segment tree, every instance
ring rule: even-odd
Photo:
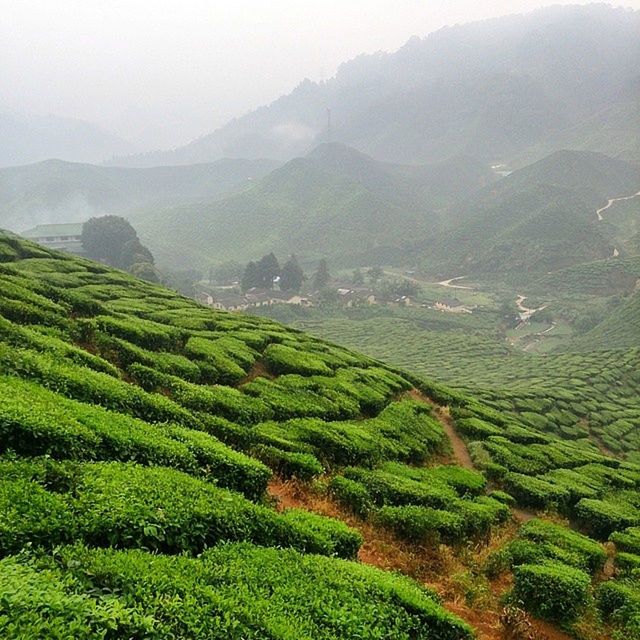
[[[318,265],[318,267],[313,279],[313,286],[316,291],[323,289],[328,284],[330,280],[330,276],[326,260],[325,259],[321,259]]]
[[[82,231],[82,241],[83,247],[88,257],[101,261],[118,268],[129,269],[135,264],[142,263],[154,264],[153,255],[145,246],[141,244],[135,230],[124,217],[109,215],[90,219],[84,223]]]
[[[292,255],[288,261],[283,265],[280,276],[279,288],[283,291],[299,292],[305,277],[303,272],[297,260],[295,255]]]
[[[272,289],[276,279],[280,274],[280,267],[277,259],[273,252],[267,255],[266,255],[257,263],[258,277],[259,285],[255,285],[263,288]]]
[[[359,268],[354,270],[352,277],[352,284],[355,286],[362,286],[364,283],[364,276],[361,270]]]
[[[260,277],[259,273],[258,266],[255,262],[251,261],[247,264],[241,282],[241,288],[243,292],[244,292],[254,287],[260,286]]]
[[[211,266],[209,270],[209,281],[211,285],[213,282],[222,283],[228,283],[240,281],[244,272],[243,266],[238,262],[231,260],[215,266]]]
[[[367,275],[372,285],[375,285],[377,281],[383,277],[384,273],[383,269],[380,267],[373,267],[367,270]]]

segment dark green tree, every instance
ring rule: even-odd
[[[329,283],[330,279],[330,275],[327,263],[325,259],[321,259],[318,265],[318,267],[313,279],[313,286],[316,291],[323,289]]]
[[[251,261],[247,264],[241,282],[241,288],[244,293],[251,288],[260,286],[260,276],[258,266],[255,262]]]
[[[384,273],[383,268],[379,267],[373,267],[367,270],[367,275],[372,285],[374,285],[383,277]]]
[[[150,251],[140,243],[136,231],[124,217],[108,215],[110,216],[94,217],[84,223],[82,233],[82,241],[83,247],[88,257],[101,261],[118,268],[129,269],[134,263],[154,263],[153,257]]]
[[[279,288],[283,291],[299,292],[305,277],[295,255],[292,255],[288,261],[283,265],[280,276]]]
[[[360,286],[364,284],[364,276],[361,270],[359,268],[354,270],[352,277],[352,284],[355,286]]]
[[[260,259],[260,260],[257,264],[259,284],[257,286],[268,289],[273,289],[274,281],[280,274],[280,267],[277,259],[273,252]]]

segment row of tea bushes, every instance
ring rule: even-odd
[[[487,483],[480,474],[451,465],[428,468],[411,467],[396,463],[386,463],[373,470],[355,467],[346,468],[341,475],[336,476],[330,481],[329,491],[343,506],[361,517],[369,517],[381,526],[392,530],[401,537],[417,543],[435,543],[442,541],[449,543],[457,543],[465,539],[486,535],[492,526],[506,521],[510,516],[510,508],[503,502],[483,494]]]
[[[11,451],[23,456],[46,455],[59,459],[135,461],[147,465],[161,465],[216,479],[223,486],[240,491],[251,497],[262,496],[271,473],[263,464],[228,447],[206,433],[181,427],[153,425],[125,415],[65,398],[36,384],[11,377],[0,376],[0,452]]]
[[[341,638],[416,640],[471,640],[474,634],[469,627],[439,605],[433,594],[407,579],[358,564],[284,550],[260,548],[245,544],[223,545],[205,552],[201,558],[154,555],[141,551],[90,550],[78,546],[59,550],[57,559],[8,558],[0,562],[0,629],[5,637],[72,637],[79,640],[107,637],[199,638],[205,640],[330,640]]]
[[[117,463],[73,463],[34,459],[0,462],[0,498],[2,518],[0,529],[0,554],[18,553],[26,545],[53,547],[79,540],[91,546],[123,548],[141,548],[164,553],[198,553],[222,541],[247,541],[264,546],[292,547],[301,551],[350,558],[355,557],[362,542],[361,535],[341,522],[302,511],[290,511],[280,514],[269,508],[255,504],[240,495],[172,469]]]

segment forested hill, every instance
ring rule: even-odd
[[[486,161],[528,164],[559,148],[588,149],[640,163],[640,130],[637,106],[640,59],[640,13],[600,4],[549,7],[534,12],[444,28],[424,38],[415,37],[394,54],[362,55],[341,66],[335,77],[321,84],[305,80],[291,93],[177,150],[118,160],[132,165],[183,164],[209,161],[223,156],[270,157],[286,160],[304,153],[327,138],[327,107],[331,108],[332,137],[379,159],[407,163],[432,162],[458,155],[472,155]]]
[[[199,203],[154,210],[132,217],[143,238],[148,242],[161,262],[185,266],[229,259],[248,259],[272,251],[294,253],[313,259],[326,256],[346,264],[360,264],[401,259],[405,251],[402,246],[407,240],[429,234],[441,224],[437,211],[457,199],[493,182],[496,176],[487,166],[469,158],[456,158],[433,165],[401,165],[379,162],[346,146],[334,143],[320,146],[304,158],[296,158],[238,193],[206,203]]]
[[[631,240],[626,229],[635,216],[633,209],[616,216],[605,214],[600,221],[597,211],[606,205],[609,199],[634,194],[640,190],[640,167],[598,153],[565,150],[556,152],[533,164],[516,171],[492,185],[454,204],[441,218],[449,223],[449,229],[427,241],[417,252],[427,268],[445,273],[502,272],[511,271],[544,273],[572,265],[611,257],[616,252],[621,255],[633,255],[634,247],[626,248]]]
[[[265,319],[211,311],[186,298],[103,265],[49,251],[4,232],[0,234],[0,631],[6,638],[101,637],[318,640],[394,638],[405,640],[489,640],[488,629],[510,631],[530,614],[569,628],[586,616],[606,638],[616,629],[628,636],[637,620],[640,594],[630,575],[638,560],[640,466],[606,453],[587,433],[526,424],[466,396],[388,368],[378,362]],[[601,544],[610,537],[619,552],[602,570],[612,548]],[[482,588],[482,605],[467,593]],[[581,533],[561,523],[564,515]]]

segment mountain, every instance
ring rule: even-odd
[[[23,231],[37,224],[84,221],[93,215],[116,214],[127,215],[132,211],[149,207],[165,207],[171,204],[199,201],[218,197],[266,174],[277,166],[277,162],[265,160],[241,160],[224,159],[202,165],[140,169],[115,168],[51,160],[31,165],[0,169],[0,226],[17,231]]]
[[[288,158],[305,154],[309,149],[331,137],[381,160],[405,163],[432,163],[457,155],[472,155],[485,161],[523,166],[563,147],[598,151],[632,161],[640,161],[640,128],[638,124],[638,91],[640,80],[640,13],[600,4],[581,6],[552,6],[524,15],[515,15],[445,28],[422,38],[414,37],[396,53],[363,55],[342,65],[333,79],[319,83],[304,80],[294,91],[183,147],[170,151],[117,160],[131,165],[178,164],[208,161],[223,156]],[[327,108],[331,110],[331,132],[328,123]]]
[[[76,162],[99,162],[115,156],[132,153],[136,150],[132,145],[118,137],[92,124],[83,121],[53,116],[40,116],[0,112],[0,137],[2,144],[0,151],[0,167],[4,167],[34,163],[53,158]]]
[[[213,311],[162,287],[146,283],[104,265],[54,252],[0,231],[0,551],[0,614],[5,638],[98,637],[313,640],[396,638],[432,640],[472,640],[481,629],[511,628],[504,612],[505,599],[518,602],[518,618],[537,634],[540,616],[565,630],[608,614],[607,591],[635,600],[640,596],[637,585],[625,579],[626,567],[636,564],[637,538],[640,477],[640,466],[601,450],[587,435],[585,423],[568,430],[565,411],[546,399],[539,408],[530,400],[521,420],[473,398],[263,318]],[[599,428],[603,436],[626,433],[637,452],[631,421]],[[632,619],[622,614],[611,621],[616,633],[630,637]],[[463,605],[471,587],[484,590],[482,608]],[[603,542],[616,549],[613,576],[602,576],[608,555]],[[564,428],[534,418],[554,410]],[[483,563],[493,568],[476,576],[471,569]]]
[[[619,230],[606,218],[599,222],[597,211],[611,198],[636,193],[640,188],[640,169],[625,162],[592,152],[559,151],[540,161],[514,172],[497,183],[452,206],[445,217],[451,226],[449,230],[430,239],[418,249],[418,254],[427,269],[454,273],[515,271],[546,272],[583,262],[607,258],[623,248],[618,242]]]
[[[208,203],[179,206],[132,216],[141,235],[161,262],[175,266],[231,259],[252,259],[269,252],[295,253],[307,261],[329,256],[333,263],[350,266],[378,261],[396,261],[404,253],[403,244],[417,235],[424,236],[440,226],[439,210],[461,195],[470,193],[494,180],[495,176],[489,168],[469,158],[456,158],[436,165],[410,166],[379,162],[343,145],[333,143],[320,146],[305,157],[293,160],[236,194]]]

